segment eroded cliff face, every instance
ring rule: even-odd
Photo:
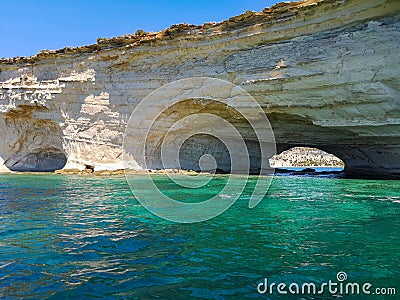
[[[176,25],[162,32],[145,35],[133,35],[101,40],[95,45],[42,52],[29,58],[13,58],[0,61],[0,160],[10,170],[34,170],[43,171],[67,168],[123,169],[121,145],[127,121],[135,106],[153,90],[178,79],[202,76],[223,79],[238,85],[250,93],[261,105],[268,117],[274,130],[278,153],[296,146],[315,147],[337,156],[345,162],[347,175],[371,175],[397,178],[400,174],[400,2],[393,0],[330,0],[280,4],[258,13],[247,13],[224,22],[201,25]],[[200,137],[184,146],[186,163],[191,166],[191,151],[197,157],[210,139]],[[242,132],[249,148],[256,147],[257,142],[243,122]],[[224,157],[223,146],[214,145],[221,165],[229,164],[229,157]],[[197,111],[219,113],[211,106],[197,107],[188,99],[188,107]],[[257,162],[257,150],[252,154]],[[166,129],[170,124],[160,122]]]

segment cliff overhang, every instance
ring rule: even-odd
[[[256,99],[268,117],[274,130],[278,153],[296,146],[315,147],[335,155],[344,161],[346,176],[399,178],[400,172],[400,67],[399,47],[400,43],[400,6],[397,0],[315,0],[278,4],[261,12],[248,12],[223,22],[198,25],[179,24],[157,33],[138,33],[115,38],[101,39],[93,45],[55,50],[45,50],[31,57],[19,57],[0,60],[0,161],[10,170],[43,171],[64,168],[84,168],[91,165],[96,170],[123,168],[122,147],[123,136],[129,116],[138,103],[151,92],[167,83],[186,78],[202,76],[226,80],[244,89]],[[198,155],[199,145],[210,143],[210,138],[199,137],[197,141],[191,141],[185,149]],[[242,132],[249,147],[257,147],[254,138],[244,125]],[[212,106],[197,107],[189,101],[188,105],[195,111],[219,113]],[[220,157],[221,165],[227,165],[226,158]]]

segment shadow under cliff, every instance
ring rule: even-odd
[[[29,172],[51,172],[63,168],[67,162],[67,158],[63,148],[63,135],[60,126],[52,120],[41,118],[41,113],[46,113],[48,109],[41,106],[19,105],[16,109],[11,110],[5,114],[0,116],[0,126],[3,130],[0,139],[0,157],[4,159],[4,164],[10,171]]]

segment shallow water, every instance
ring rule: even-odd
[[[309,168],[314,169],[318,172],[325,172],[338,171],[342,171],[345,169],[342,167],[318,167],[311,166],[307,167],[281,167],[275,168],[279,170],[280,169],[297,171],[301,171],[305,169],[305,168]]]
[[[268,278],[269,282],[303,283],[308,282],[320,283],[335,279],[339,271],[346,272],[350,282],[370,282],[375,287],[396,287],[399,295],[400,262],[400,181],[352,180],[287,176],[274,178],[269,192],[260,205],[253,209],[247,209],[251,187],[249,186],[237,202],[223,214],[209,221],[193,224],[175,224],[153,216],[134,199],[124,177],[105,178],[53,175],[9,175],[0,177],[0,298],[42,298],[61,299],[66,298],[187,299],[191,298],[212,299],[280,298],[279,295],[258,295],[257,284]],[[218,192],[227,177],[221,176],[208,185],[206,193]],[[306,299],[331,299],[331,294],[302,296]],[[156,176],[155,180],[162,186],[165,176]],[[201,198],[206,190],[198,190],[194,196]],[[281,299],[297,299],[301,297],[285,295]],[[172,192],[179,196],[183,191],[176,189]],[[389,296],[381,299],[395,299]]]

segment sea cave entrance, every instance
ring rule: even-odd
[[[52,172],[56,170],[61,169],[66,165],[67,159],[63,144],[63,133],[58,123],[49,119],[35,118],[35,112],[46,113],[49,109],[39,106],[20,105],[15,109],[11,110],[4,116],[0,116],[0,128],[3,128],[3,134],[0,138],[0,171],[33,172]]]
[[[290,172],[290,171],[302,173],[315,173],[324,172],[340,173],[344,171],[345,163],[341,159],[333,154],[329,153],[317,148],[305,147],[293,147],[272,157],[269,161],[271,167],[275,168],[277,173],[283,173],[286,171]]]

